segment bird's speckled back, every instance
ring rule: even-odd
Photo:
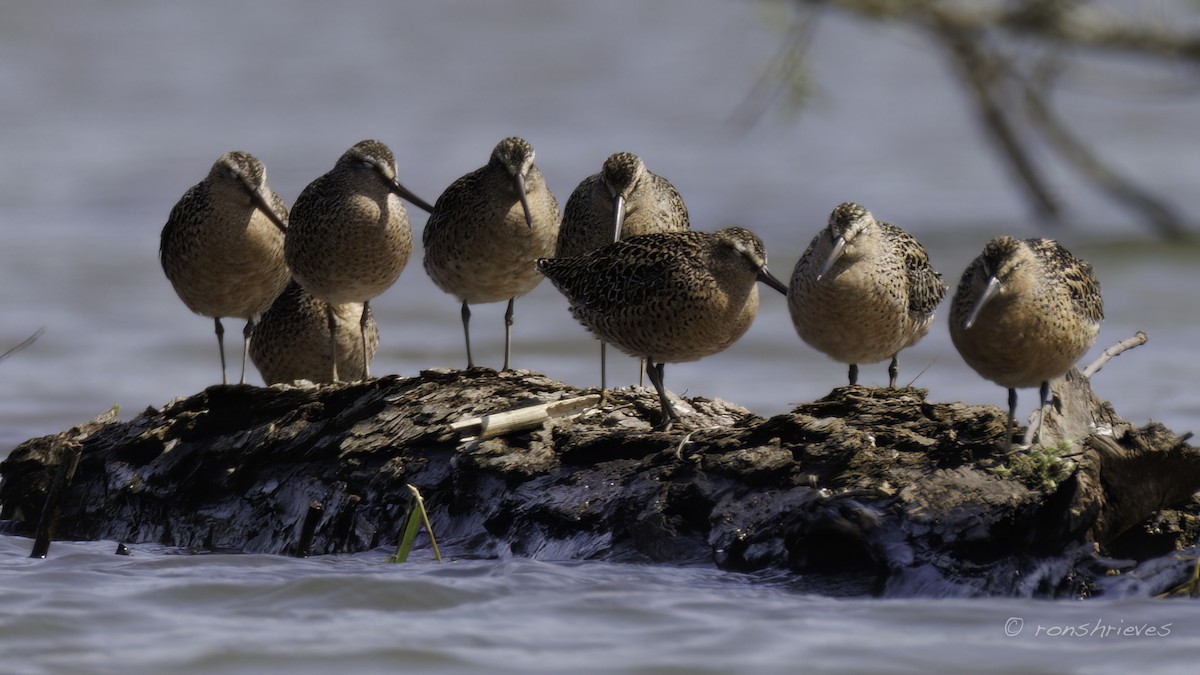
[[[329,382],[331,353],[325,303],[306,292],[299,283],[292,281],[264,314],[254,329],[250,344],[250,357],[265,381],[269,384],[305,379],[317,383]],[[355,373],[362,369],[363,360],[360,324],[363,308],[362,303],[335,304],[338,373]],[[379,339],[377,324],[368,308],[366,332],[368,362],[373,358]]]
[[[659,362],[681,362],[695,360],[725,349],[747,330],[758,309],[758,271],[766,267],[766,253],[760,238],[742,228],[728,228],[715,233],[688,231],[635,236],[606,246],[583,256],[539,260],[538,267],[571,302],[573,315],[594,334],[633,356],[648,356]]]

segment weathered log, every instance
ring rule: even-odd
[[[816,590],[897,594],[1077,595],[1104,591],[1116,566],[1096,553],[1169,505],[1188,501],[1200,486],[1200,452],[1156,424],[1135,431],[1092,394],[1087,380],[1076,373],[1055,385],[1055,402],[1041,432],[1044,446],[1005,453],[1006,413],[995,406],[928,402],[924,390],[840,387],[824,398],[766,420],[732,404],[698,398],[677,401],[684,419],[672,432],[654,431],[659,405],[652,391],[638,388],[610,392],[610,406],[493,438],[462,440],[458,430],[465,419],[592,394],[533,373],[472,369],[313,387],[215,386],[124,422],[100,421],[21,444],[0,467],[0,516],[7,531],[27,535],[39,516],[66,437],[83,448],[76,475],[62,507],[58,534],[64,538],[151,542],[186,548],[323,554],[360,551],[395,541],[412,484],[424,494],[434,530],[453,555],[692,562],[708,560],[727,570],[792,570]],[[1187,576],[1191,567],[1181,560],[1139,593],[1158,593]],[[1131,538],[1120,555],[1138,555]]]

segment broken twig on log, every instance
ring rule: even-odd
[[[1134,336],[1125,340],[1119,342],[1105,350],[1100,356],[1085,368],[1082,372],[1083,377],[1089,379],[1098,372],[1106,365],[1108,361],[1128,350],[1137,347],[1146,343],[1148,339],[1147,334],[1143,331],[1138,331]]]
[[[451,428],[466,442],[482,440],[539,427],[546,421],[553,418],[572,419],[600,402],[600,395],[586,395],[547,403],[529,406],[462,420],[451,424]]]

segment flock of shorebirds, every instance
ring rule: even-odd
[[[889,360],[889,387],[896,387],[899,352],[923,338],[947,289],[919,241],[850,201],[837,206],[796,265],[788,285],[771,275],[762,239],[744,228],[731,227],[710,233],[691,230],[685,202],[670,181],[649,171],[634,153],[614,153],[573,191],[562,213],[535,162],[530,143],[515,136],[497,143],[486,165],[457,179],[430,206],[399,183],[393,152],[378,140],[364,140],[343,153],[331,170],[307,185],[289,211],[267,184],[265,166],[247,152],[228,152],[175,205],[161,234],[160,259],[167,277],[189,310],[214,319],[225,382],[222,316],[245,319],[241,382],[248,355],[267,383],[367,378],[379,337],[369,302],[394,284],[412,254],[413,234],[403,200],[430,213],[423,235],[425,270],[439,288],[460,300],[468,366],[473,368],[469,333],[470,304],[507,301],[504,370],[509,368],[514,301],[547,277],[568,298],[573,316],[601,341],[603,391],[605,343],[641,359],[661,402],[663,428],[678,418],[663,383],[663,364],[697,360],[725,349],[746,332],[758,311],[758,281],[784,294],[797,332],[805,342],[849,367],[849,382],[856,385],[859,365]],[[1041,406],[1048,404],[1050,380],[1066,373],[1094,342],[1103,313],[1100,290],[1090,265],[1050,239],[992,238],[963,274],[950,308],[950,334],[959,354],[980,375],[1008,389],[1010,445],[1018,388],[1040,387]]]

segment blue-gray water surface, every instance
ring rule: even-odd
[[[1109,345],[1145,329],[1151,341],[1109,363],[1093,384],[1131,422],[1161,421],[1181,434],[1200,418],[1200,361],[1196,357],[1200,247],[1155,242],[1122,211],[1037,150],[1073,226],[1049,231],[1035,224],[984,140],[939,53],[915,34],[828,14],[809,52],[816,97],[799,117],[773,106],[755,127],[741,125],[738,111],[780,45],[784,12],[775,4],[723,0],[587,3],[446,1],[119,3],[52,0],[4,6],[0,40],[0,353],[43,326],[39,341],[0,363],[0,456],[26,438],[59,431],[119,405],[123,419],[220,381],[211,320],[190,314],[174,294],[157,261],[158,233],[172,205],[226,149],[247,149],[265,162],[272,187],[289,203],[355,141],[376,136],[395,150],[402,182],[431,202],[452,179],[483,164],[497,139],[526,136],[559,203],[612,152],[630,149],[680,188],[698,230],[741,224],[764,237],[776,276],[785,277],[834,204],[851,198],[920,237],[952,289],[968,261],[996,234],[1052,235],[1093,263],[1103,286],[1107,317],[1088,362]],[[670,568],[520,559],[383,565],[384,552],[302,561],[265,556],[179,555],[139,546],[131,559],[111,555],[114,543],[55,544],[47,561],[27,561],[28,541],[0,536],[0,670],[16,672],[196,672],[509,669],[710,672],[770,670],[1121,671],[1128,662],[1149,671],[1184,669],[1200,647],[1200,623],[1193,603],[1119,599],[1062,603],[988,599],[833,599],[812,594],[795,580],[732,576],[706,567]],[[1155,72],[1108,64],[1076,72],[1056,102],[1104,156],[1193,215],[1200,213],[1200,118],[1194,93],[1159,94]],[[768,416],[821,396],[844,381],[846,371],[798,341],[781,297],[766,293],[755,325],[737,345],[701,362],[668,366],[666,383],[675,393],[721,397]],[[395,287],[373,302],[382,338],[373,373],[405,373],[464,364],[457,304],[426,279],[417,252]],[[514,364],[584,387],[598,382],[596,344],[570,317],[561,296],[545,284],[517,302]],[[1004,403],[1005,393],[964,366],[945,331],[944,309],[926,340],[901,355],[901,379],[928,388],[932,399]],[[472,325],[477,360],[499,367],[503,306],[477,306]],[[1165,637],[1067,638],[1046,629],[1080,623],[1173,626]],[[637,363],[610,359],[610,382],[636,382]],[[886,364],[863,366],[865,383],[886,384]],[[1024,633],[1004,635],[1011,617],[1024,618]],[[426,215],[410,208],[418,234]],[[1036,392],[1020,395],[1026,414]]]
[[[534,561],[529,559],[432,561],[427,556],[399,565],[387,564],[385,552],[298,560],[266,555],[182,555],[136,546],[132,557],[113,555],[113,543],[55,544],[50,560],[29,560],[25,540],[0,536],[0,563],[4,570],[4,602],[0,604],[0,650],[8,673],[475,672],[554,672],[721,673],[788,672],[1060,672],[1125,673],[1134,665],[1142,672],[1192,672],[1200,641],[1200,606],[1193,602],[1144,599],[1044,602],[997,599],[857,599],[807,593],[796,579],[733,574],[707,568]]]

